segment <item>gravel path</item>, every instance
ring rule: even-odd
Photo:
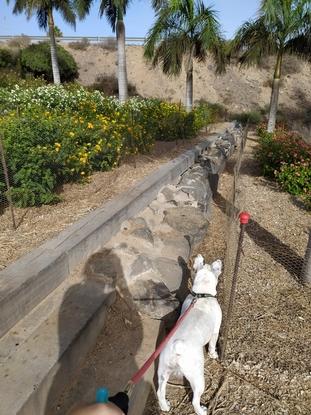
[[[269,415],[274,414],[310,414],[311,402],[311,326],[310,289],[304,288],[299,282],[300,270],[307,243],[310,224],[310,215],[292,199],[290,195],[280,192],[274,184],[261,177],[254,155],[256,137],[249,135],[241,167],[241,175],[236,195],[235,206],[240,210],[248,210],[253,217],[245,236],[234,312],[226,352],[226,358],[223,364],[207,359],[205,364],[206,370],[206,388],[202,400],[208,407],[208,414],[220,415],[243,414]],[[222,176],[209,233],[197,251],[203,253],[208,261],[213,260],[217,257],[224,258],[227,246],[231,255],[231,262],[227,260],[227,266],[219,290],[219,299],[224,310],[230,287],[230,275],[235,254],[234,249],[238,227],[234,235],[228,233],[228,209],[232,196],[233,180],[230,167]],[[189,415],[194,413],[190,402],[191,392],[183,387],[171,385],[168,389],[168,397],[173,407],[171,414]],[[145,414],[152,415],[161,413],[153,396],[151,396]]]

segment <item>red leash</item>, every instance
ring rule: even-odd
[[[160,344],[144,364],[132,377],[128,383],[125,389],[126,392],[129,393],[133,386],[138,383],[155,360],[159,355],[165,346],[177,330],[180,325],[193,307],[197,299],[194,297],[190,305],[181,317],[177,321],[173,328],[163,340]]]

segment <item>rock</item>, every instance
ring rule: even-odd
[[[196,244],[203,240],[208,228],[208,222],[206,218],[203,213],[199,210],[193,207],[179,207],[181,208],[168,209],[165,213],[165,222],[174,229],[181,233],[188,239],[191,246]]]
[[[131,266],[131,270],[130,275],[131,279],[136,277],[146,272],[151,270],[153,265],[151,260],[145,255],[144,254],[140,254],[135,260]]]
[[[180,306],[180,302],[175,298],[170,299],[153,299],[146,301],[142,300],[134,301],[140,311],[145,314],[146,314],[155,319],[165,319],[165,321],[169,320],[176,321],[178,313]]]
[[[163,246],[160,252],[163,257],[167,257],[177,261],[180,256],[187,262],[189,258],[190,254],[190,246],[188,241],[181,233],[174,231],[169,232],[160,232],[155,235],[161,240]]]
[[[161,191],[161,192],[165,197],[166,201],[169,202],[174,201],[175,197],[176,189],[177,188],[171,185],[167,185],[169,186],[165,186]]]
[[[207,171],[201,166],[196,166],[196,169],[189,169],[182,177],[180,182],[178,186],[181,190],[192,197],[197,203],[200,209],[204,212],[206,212],[209,204],[212,197],[212,192],[209,184]]]
[[[182,190],[184,189],[178,189],[178,190],[175,195],[175,201],[178,207],[180,206],[191,205],[197,205],[197,202],[190,194]]]
[[[150,229],[148,228],[138,228],[133,231],[132,234],[134,236],[137,238],[143,239],[153,245],[154,244],[154,240],[153,235]]]
[[[167,286],[163,282],[155,280],[151,278],[141,278],[130,285],[129,289],[136,305],[140,311],[157,319],[162,319],[172,313],[176,313],[180,306],[179,300],[172,296]]]
[[[170,291],[163,281],[158,280],[156,276],[152,277],[149,272],[148,276],[143,277],[137,280],[130,285],[129,288],[134,300],[139,300],[160,299],[170,298],[171,296]]]
[[[183,282],[184,270],[182,266],[181,267],[177,260],[173,260],[169,258],[162,257],[154,259],[154,263],[155,269],[160,273],[161,279],[165,284],[171,292],[175,292],[179,289]]]
[[[153,245],[154,244],[154,240],[153,235],[144,218],[140,217],[139,218],[131,219],[133,220],[129,221],[130,227],[129,234],[137,238],[142,239],[148,242]]]
[[[135,217],[137,218],[133,218],[129,220],[129,224],[132,226],[139,227],[147,227],[147,224],[144,218],[142,217]]]

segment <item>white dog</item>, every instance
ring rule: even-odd
[[[222,316],[221,308],[216,298],[216,288],[222,268],[222,264],[221,260],[217,260],[210,265],[204,264],[204,258],[199,254],[194,261],[193,268],[196,273],[192,289],[192,292],[196,294],[207,294],[211,296],[203,297],[198,296],[195,304],[165,347],[160,355],[158,371],[158,389],[157,393],[161,410],[166,411],[170,411],[170,403],[165,399],[167,381],[172,373],[182,375],[189,381],[193,392],[193,398],[192,402],[196,415],[202,415],[206,414],[206,407],[200,405],[200,399],[205,387],[204,372],[204,346],[209,343],[208,353],[211,358],[215,359],[219,356],[216,351],[216,347]],[[194,297],[192,294],[189,294],[183,304],[181,314],[185,312],[190,305]]]

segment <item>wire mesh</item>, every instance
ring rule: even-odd
[[[227,167],[228,174],[227,179],[231,181],[227,187],[225,194],[217,194],[216,203],[225,214],[225,223],[223,224],[226,230],[225,237],[226,245],[224,261],[224,268],[223,279],[220,287],[223,312],[223,324],[220,341],[222,358],[225,358],[225,351],[228,333],[230,330],[230,325],[234,325],[233,317],[234,313],[234,304],[232,304],[232,295],[234,301],[235,293],[235,283],[234,278],[237,256],[241,247],[241,263],[248,260],[243,255],[243,245],[239,248],[239,239],[241,235],[241,229],[238,217],[240,212],[245,209],[244,203],[243,192],[245,192],[240,185],[240,178],[241,168],[245,156],[244,152],[247,138],[247,128],[242,136],[237,150],[228,162]],[[285,239],[284,243],[255,220],[251,218],[249,222],[245,227],[245,232],[248,238],[244,243],[253,243],[258,247],[258,251],[261,256],[268,254],[276,263],[280,265],[300,284],[311,284],[311,227],[310,230],[309,241],[303,257],[300,253],[296,252],[295,247],[291,248]]]

